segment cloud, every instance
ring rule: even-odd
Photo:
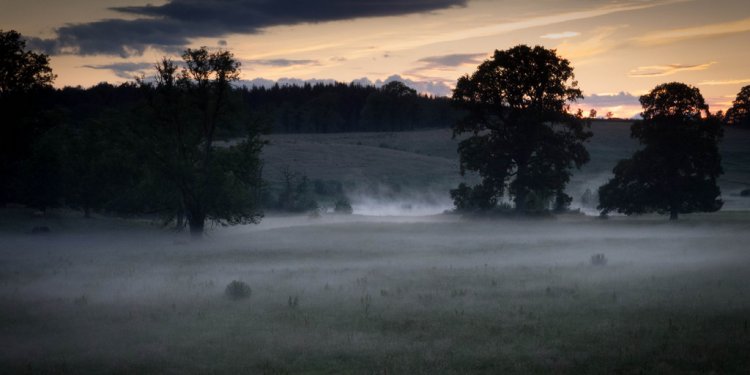
[[[687,40],[692,40],[703,37],[712,37],[730,34],[746,32],[750,31],[750,18],[746,18],[741,20],[729,22],[712,24],[686,28],[660,31],[648,34],[634,39],[637,44],[649,46],[667,44]]]
[[[563,39],[575,37],[580,35],[580,32],[567,31],[566,32],[556,33],[551,33],[540,36],[540,38],[547,39]]]
[[[619,30],[626,26],[608,26],[596,29],[590,32],[590,36],[586,39],[577,39],[574,41],[566,40],[559,44],[557,49],[565,58],[573,60],[579,60],[593,56],[600,55],[618,47],[616,42],[613,41],[611,37]]]
[[[722,80],[714,80],[704,81],[697,84],[699,85],[707,86],[724,85],[734,85],[750,83],[750,78],[746,78],[748,79],[744,79]]]
[[[425,64],[424,68],[429,69],[434,69],[446,67],[455,67],[467,64],[479,64],[487,55],[484,53],[469,53],[467,54],[452,54],[426,57],[418,60],[418,62],[426,63]]]
[[[300,0],[251,0],[247,1],[229,0],[204,1],[200,0],[170,0],[162,5],[116,7],[112,10],[138,18],[132,19],[109,19],[88,23],[66,25],[56,30],[58,38],[45,40],[35,39],[31,44],[54,54],[65,53],[83,55],[101,54],[127,56],[141,55],[148,47],[170,52],[182,51],[192,38],[207,37],[218,37],[233,33],[258,33],[263,29],[273,26],[334,21],[359,18],[391,16],[428,12],[466,5],[467,0],[389,0],[367,1],[335,0],[314,1]]]
[[[119,63],[115,63],[99,65],[84,65],[81,67],[99,70],[108,70],[114,73],[117,76],[129,80],[140,74],[145,70],[154,67],[154,64],[142,62],[121,62]]]
[[[621,92],[617,93],[604,93],[588,95],[582,100],[580,100],[572,106],[573,112],[580,108],[587,114],[590,109],[597,109],[599,118],[605,116],[607,112],[612,112],[615,117],[620,118],[638,118],[642,110],[638,96],[627,92]]]
[[[305,59],[301,60],[285,59],[261,59],[259,60],[245,60],[245,62],[251,65],[262,65],[280,67],[300,66],[307,65],[319,65],[319,62],[316,60],[309,60]]]
[[[517,31],[539,27],[546,27],[555,24],[600,17],[612,14],[648,9],[663,6],[672,6],[690,0],[658,0],[649,2],[639,1],[628,1],[620,3],[606,3],[602,5],[596,1],[596,7],[588,7],[583,10],[577,10],[569,12],[555,12],[549,15],[525,18],[510,22],[502,22],[465,29],[455,29],[447,28],[444,32],[430,35],[422,38],[411,38],[392,43],[388,46],[393,50],[406,49],[449,42],[454,42],[472,39],[512,33]]]
[[[413,80],[396,75],[391,75],[386,80],[382,81],[379,80],[374,83],[378,87],[394,81],[398,81],[422,94],[426,94],[434,96],[448,96],[452,95],[452,88],[446,84],[443,80]]]
[[[634,106],[632,105],[640,106],[639,97],[630,93],[622,92],[614,94],[605,93],[601,94],[592,94],[587,96],[582,100],[579,101],[580,104],[584,104],[595,107],[605,107],[628,106]]]
[[[684,71],[697,71],[706,70],[717,62],[709,62],[709,63],[693,65],[678,64],[660,65],[638,67],[630,71],[629,77],[636,77],[640,78],[647,77],[656,77],[672,75]]]

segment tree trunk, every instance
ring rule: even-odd
[[[526,210],[526,206],[528,194],[525,190],[522,190],[517,192],[514,200],[515,210],[516,212],[520,213],[524,213]]]
[[[204,231],[205,215],[201,214],[189,213],[188,220],[191,238],[194,240],[198,240],[202,239]]]
[[[527,201],[529,192],[526,188],[526,176],[528,168],[526,162],[517,162],[518,166],[515,184],[516,184],[514,204],[515,204],[515,209],[517,213],[522,213],[526,212],[527,208]]]

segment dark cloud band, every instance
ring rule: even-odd
[[[233,33],[254,33],[271,26],[324,22],[357,18],[391,16],[427,12],[465,5],[468,0],[324,0],[318,1],[296,0],[225,0],[206,1],[189,0],[172,0],[159,6],[120,7],[112,9],[120,12],[143,17],[133,20],[111,19],[88,23],[69,25],[57,29],[57,38],[48,40],[32,39],[29,43],[52,54],[67,53],[86,55],[101,54],[127,56],[140,55],[148,46],[171,52],[179,51],[184,48],[192,38],[205,37],[218,37]]]
[[[85,65],[82,67],[99,70],[108,70],[112,72],[117,76],[129,80],[146,70],[154,67],[154,63],[136,62],[122,62],[118,63],[98,65]]]

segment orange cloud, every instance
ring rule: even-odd
[[[709,62],[709,63],[693,65],[678,64],[660,65],[646,66],[638,67],[630,71],[629,76],[641,78],[644,77],[657,77],[670,75],[685,71],[697,71],[706,70],[717,62]]]
[[[722,85],[734,85],[741,84],[750,83],[750,78],[746,79],[742,79],[726,80],[714,80],[704,81],[697,84],[699,85],[711,86]]]
[[[565,32],[557,33],[551,33],[540,36],[540,38],[547,39],[563,39],[575,37],[580,35],[580,32],[566,31]]]
[[[660,45],[703,37],[709,37],[729,34],[746,32],[750,31],[750,18],[746,18],[741,20],[730,22],[712,24],[694,27],[654,32],[634,39],[637,44],[648,46]]]

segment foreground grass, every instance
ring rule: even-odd
[[[0,373],[257,373],[261,374],[396,373],[745,373],[750,366],[750,297],[747,216],[739,213],[707,217],[694,216],[676,224],[657,219],[574,219],[512,221],[461,221],[447,217],[427,222],[323,221],[268,219],[266,226],[217,231],[204,243],[183,245],[172,236],[132,225],[102,234],[70,232],[39,236],[4,233],[0,245]],[[234,302],[223,295],[224,287],[232,280],[244,280],[252,289],[252,297]],[[591,254],[605,254],[607,266],[589,264]]]

